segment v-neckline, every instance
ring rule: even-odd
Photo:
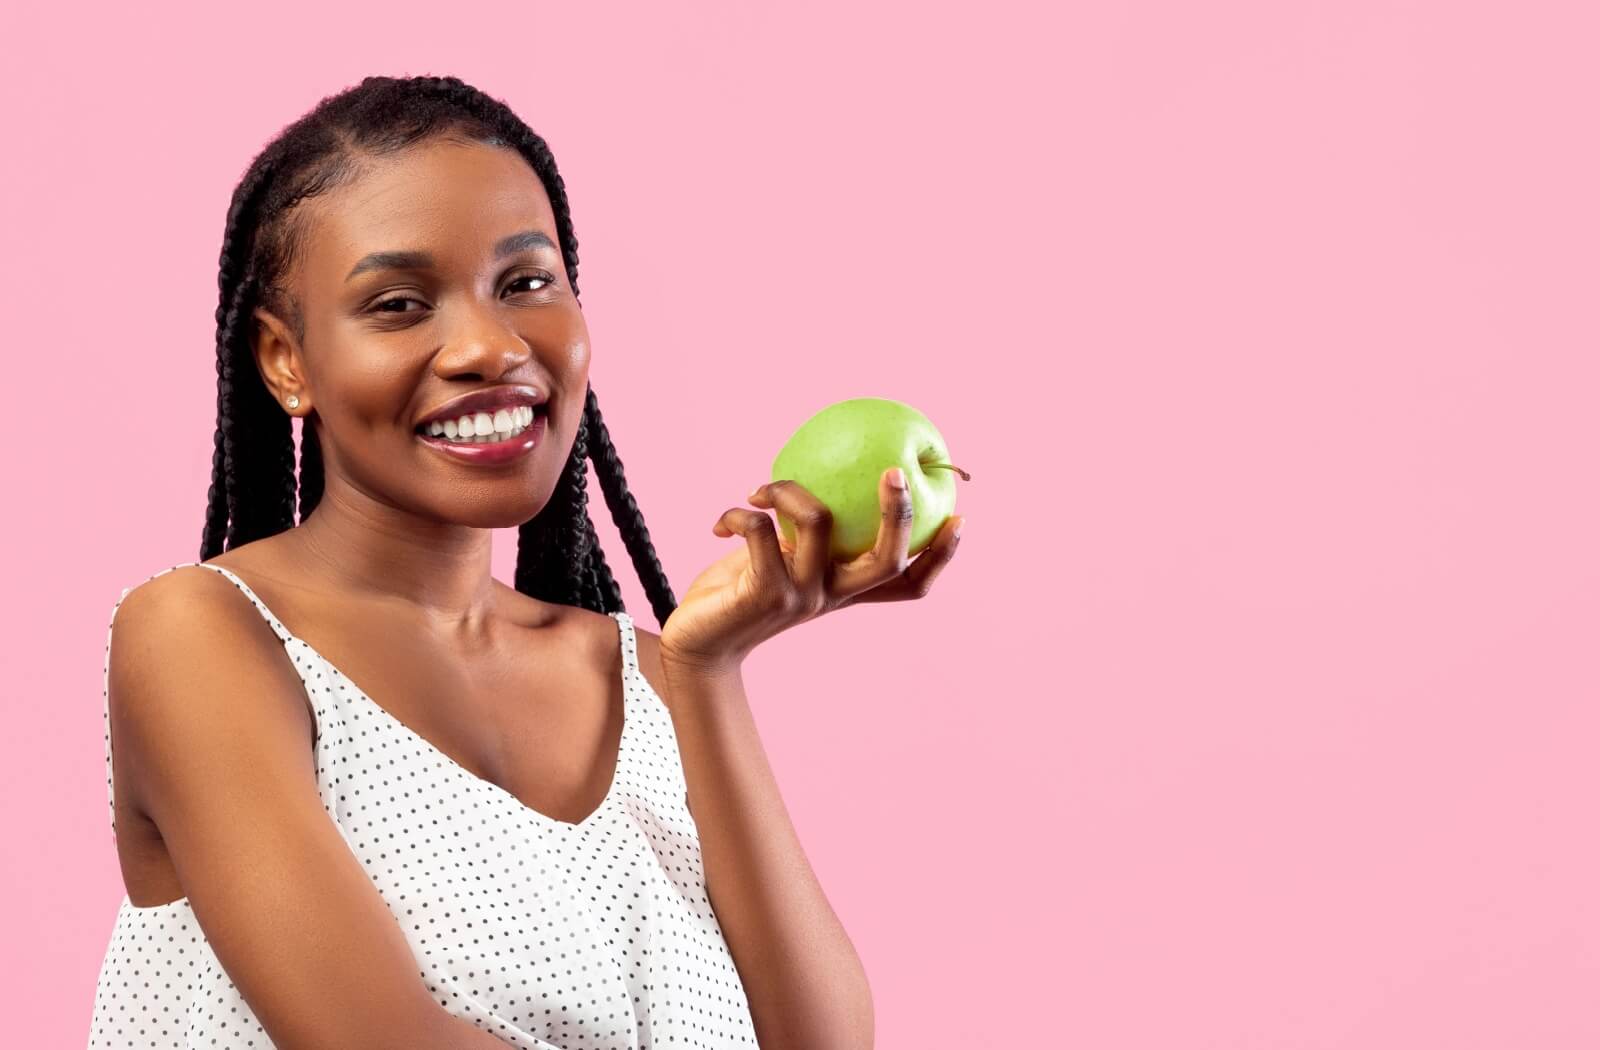
[[[618,787],[629,741],[629,731],[632,720],[628,715],[628,700],[626,684],[627,662],[623,660],[623,722],[614,769],[605,795],[593,811],[576,823],[556,818],[529,805],[505,787],[472,771],[443,751],[376,701],[346,673],[307,642],[292,634],[285,626],[285,632],[346,683],[360,701],[390,725],[462,776],[534,816],[566,830],[579,830],[591,824],[601,813],[609,808]],[[607,614],[615,620],[616,614]]]
[[[285,642],[293,641],[313,655],[333,674],[338,676],[371,711],[461,776],[532,816],[566,831],[576,831],[585,828],[610,807],[618,789],[626,756],[633,719],[629,715],[628,662],[623,644],[626,626],[623,621],[626,612],[607,612],[617,627],[619,647],[623,648],[620,674],[623,687],[623,721],[613,773],[605,795],[593,811],[576,823],[563,820],[545,813],[529,805],[508,789],[470,770],[405,723],[377,701],[358,683],[312,645],[289,630],[270,608],[237,574],[223,566],[197,562],[192,564],[215,570],[230,578],[279,630]]]

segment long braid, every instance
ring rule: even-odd
[[[586,426],[591,429],[590,453],[595,465],[595,472],[608,507],[617,526],[658,621],[664,623],[677,604],[670,583],[655,551],[641,512],[627,485],[621,460],[611,440],[597,401],[591,390],[586,407]]]
[[[620,607],[621,601],[620,587],[615,579],[607,562],[592,519],[585,517],[591,555],[591,583],[593,592],[599,596],[602,605],[614,604]]]
[[[321,499],[324,483],[323,463],[319,441],[313,427],[302,424],[300,441],[301,451],[299,478],[299,495],[300,518],[302,522],[312,513]]]
[[[264,152],[234,191],[225,226],[218,271],[219,303],[214,316],[218,326],[216,367],[218,378],[217,423],[214,439],[213,465],[206,522],[202,535],[201,558],[206,559],[221,551],[227,538],[231,513],[231,471],[228,466],[234,415],[233,406],[232,350],[234,322],[245,287],[238,275],[248,266],[250,229],[258,199],[273,170],[272,160]]]
[[[212,462],[212,475],[207,495],[207,515],[202,533],[201,559],[205,560],[223,548],[229,520],[228,502],[230,473],[227,467],[226,430],[231,424],[231,370],[225,357],[219,353],[217,364],[217,424],[215,429]]]
[[[592,547],[587,512],[587,488],[588,426],[585,420],[579,425],[571,456],[571,467],[563,478],[565,516],[561,519],[562,547],[571,554],[568,563],[568,583],[572,596],[572,604],[592,608],[598,597],[589,590],[589,572]]]

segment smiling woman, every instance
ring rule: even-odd
[[[217,317],[217,427],[200,562],[171,566],[122,591],[105,644],[105,755],[111,824],[127,886],[97,984],[90,1047],[327,1047],[730,1048],[756,1045],[753,1013],[708,890],[655,635],[634,629],[587,512],[590,463],[659,624],[678,606],[589,386],[589,336],[578,298],[577,249],[563,183],[547,145],[503,104],[453,78],[373,78],[323,101],[258,155],[234,192],[222,241]],[[514,587],[489,576],[492,529],[518,530]]]

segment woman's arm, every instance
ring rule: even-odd
[[[662,665],[656,637],[640,630],[651,642],[640,646],[641,665],[665,688],[657,689],[671,714],[680,750],[691,812],[699,833],[708,895],[744,985],[761,1050],[867,1050],[873,1045],[873,1007],[863,965],[809,865],[764,752],[738,670],[712,676]]]
[[[122,602],[113,625],[109,657],[108,702],[115,776],[159,830],[206,940],[271,1040],[281,1050],[485,1050],[506,1044],[447,1011],[432,997],[401,927],[327,812],[319,796],[304,689],[281,644],[229,582],[210,571],[172,572],[135,587]]]
[[[697,575],[651,645],[679,744],[692,814],[699,829],[708,893],[747,992],[763,1050],[798,1047],[860,1050],[873,1044],[873,1009],[864,968],[809,866],[766,759],[742,683],[741,662],[757,645],[783,631],[854,603],[907,601],[924,598],[955,551],[963,519],[948,514],[927,545],[912,558],[909,547],[916,513],[902,470],[889,467],[879,475],[880,526],[874,548],[846,562],[835,562],[831,554],[832,510],[795,480],[780,479],[759,486],[747,497],[758,510],[731,507],[713,526],[713,533],[747,540]],[[796,544],[788,544],[764,508],[774,508],[795,525]]]

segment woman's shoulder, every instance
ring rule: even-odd
[[[271,659],[281,644],[266,610],[259,610],[230,578],[192,562],[169,566],[125,590],[112,613],[108,646],[108,675],[113,679],[148,675],[156,666],[174,662],[195,663],[216,660],[226,662],[259,657]]]
[[[223,605],[236,590],[231,581],[219,573],[202,567],[213,563],[187,562],[166,566],[123,588],[122,595],[118,600],[114,626],[120,626],[132,620],[181,616],[203,605],[209,612],[213,606]]]
[[[148,602],[152,596],[178,597],[216,595],[226,598],[229,592],[219,588],[231,584],[224,574],[213,570],[219,568],[242,578],[274,577],[281,571],[277,567],[282,561],[271,536],[236,547],[207,559],[177,562],[156,569],[134,583],[123,587],[123,598],[131,597],[135,591],[141,592]]]

